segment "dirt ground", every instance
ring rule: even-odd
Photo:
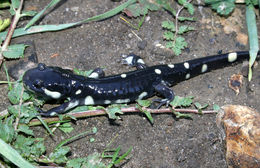
[[[162,64],[171,62],[175,63],[204,56],[217,54],[220,50],[224,53],[233,51],[248,50],[248,45],[244,45],[237,41],[235,32],[227,34],[221,24],[222,18],[218,16],[207,7],[203,7],[200,12],[195,6],[195,16],[198,21],[187,23],[191,26],[195,27],[195,31],[189,33],[184,36],[188,43],[188,48],[179,56],[174,56],[171,51],[156,47],[157,43],[166,44],[162,37],[163,32],[161,22],[168,19],[172,20],[171,15],[164,11],[151,12],[146,16],[145,21],[139,31],[134,30],[120,19],[121,14],[108,19],[83,25],[62,31],[43,33],[16,38],[11,42],[15,43],[28,40],[34,40],[39,61],[49,65],[77,68],[86,70],[98,67],[103,67],[107,75],[115,74],[128,71],[133,69],[119,64],[120,54],[134,53],[141,56],[148,65]],[[56,131],[54,137],[48,139],[46,144],[49,152],[62,140],[90,129],[95,126],[98,130],[93,143],[89,142],[89,137],[83,138],[70,144],[71,149],[71,157],[83,157],[96,152],[102,152],[113,139],[112,147],[121,146],[123,153],[131,146],[133,147],[130,159],[118,167],[131,168],[143,167],[166,168],[197,168],[201,167],[220,168],[226,167],[224,143],[220,137],[220,132],[215,122],[216,114],[204,115],[192,115],[192,119],[177,119],[172,115],[165,114],[153,115],[154,121],[154,126],[142,115],[135,114],[133,115],[121,115],[121,120],[111,121],[106,116],[86,118],[73,123],[74,131],[69,135]],[[210,109],[214,103],[220,106],[228,104],[237,104],[250,106],[260,111],[259,101],[260,93],[260,71],[259,66],[255,68],[252,82],[249,85],[246,78],[243,82],[243,86],[238,96],[228,86],[228,80],[232,74],[240,72],[242,64],[233,66],[211,72],[180,83],[172,87],[176,95],[183,96],[195,96],[195,101],[211,104]],[[108,0],[72,0],[64,1],[45,16],[39,24],[54,24],[75,22],[110,10],[125,1],[120,2]],[[25,9],[34,8],[39,11],[50,1],[28,0],[25,3]],[[6,97],[7,93],[7,86],[0,85],[2,95],[0,101],[0,109],[4,111],[9,103]],[[240,33],[246,33],[245,16],[244,6],[238,6],[238,11],[242,13],[242,17],[238,18],[240,22]],[[141,39],[147,41],[147,46],[142,50],[138,48],[139,39],[132,32],[133,30]],[[35,130],[35,135],[45,136],[46,131],[40,127]],[[137,26],[140,18],[128,20]],[[27,21],[22,21],[19,26],[23,27]],[[52,54],[59,54],[51,59]],[[5,79],[3,73],[0,80]]]

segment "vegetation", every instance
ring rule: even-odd
[[[173,113],[177,118],[184,117],[192,117],[188,115],[183,112],[191,112],[200,114],[214,112],[216,111],[201,111],[208,106],[194,103],[197,110],[178,109],[176,108],[191,106],[193,103],[193,97],[187,97],[185,98],[176,96],[174,100],[170,103],[171,108],[155,110],[149,109],[151,101],[145,100],[141,100],[137,102],[136,107],[129,107],[125,105],[112,105],[106,108],[102,107],[84,106],[76,108],[68,114],[57,118],[43,119],[37,115],[37,107],[43,105],[44,101],[40,99],[23,89],[21,79],[16,82],[10,82],[7,74],[7,81],[0,81],[1,84],[7,83],[9,86],[8,98],[12,104],[8,109],[0,113],[0,153],[0,167],[4,166],[33,167],[36,165],[46,165],[51,164],[56,166],[79,167],[111,167],[124,161],[129,155],[132,149],[131,147],[123,154],[119,156],[120,146],[110,151],[109,146],[101,153],[95,153],[83,158],[70,159],[67,157],[70,149],[66,144],[77,139],[82,136],[90,136],[90,142],[95,141],[91,135],[96,134],[97,130],[95,127],[88,131],[62,141],[50,154],[46,155],[46,149],[43,138],[36,138],[30,126],[42,124],[51,135],[54,135],[53,130],[59,129],[66,133],[73,131],[70,121],[81,117],[85,117],[93,115],[103,115],[107,114],[110,119],[119,119],[118,114],[122,114],[130,112],[143,112],[151,123],[154,123],[151,113]],[[10,13],[13,18],[12,22],[7,18],[0,20],[0,31],[4,31],[9,27],[8,31],[0,33],[1,46],[0,47],[0,66],[3,65],[6,58],[10,59],[23,58],[26,44],[9,44],[12,38],[40,32],[65,30],[74,26],[93,21],[99,21],[117,14],[123,11],[129,18],[134,17],[143,17],[137,27],[131,26],[138,30],[141,28],[145,16],[151,11],[166,10],[173,16],[173,20],[164,20],[161,25],[164,30],[163,38],[166,40],[166,47],[172,49],[176,55],[180,55],[182,50],[188,45],[184,37],[185,33],[195,30],[193,27],[187,25],[187,22],[197,21],[194,17],[184,17],[180,15],[182,11],[187,10],[188,14],[192,16],[194,12],[194,7],[190,0],[177,0],[178,7],[173,7],[173,1],[167,0],[158,0],[154,1],[142,0],[130,0],[111,10],[102,14],[80,21],[73,23],[53,25],[35,25],[36,22],[51,8],[61,1],[59,0],[52,0],[41,12],[29,11],[23,11],[23,0],[2,0],[0,3],[0,8],[10,8]],[[255,60],[257,52],[259,49],[258,44],[255,13],[254,12],[254,6],[259,5],[257,0],[245,0],[247,26],[251,28],[248,30],[250,46],[250,64],[249,79],[251,79],[252,73],[251,68]],[[228,16],[235,8],[235,0],[205,0],[205,3],[211,6],[218,14]],[[24,28],[15,28],[20,19],[25,16],[32,18]],[[216,104],[213,109],[220,109]],[[90,74],[88,72],[83,74]]]

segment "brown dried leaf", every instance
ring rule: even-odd
[[[242,87],[243,77],[241,74],[233,74],[230,79],[229,82],[229,84],[228,84],[231,89],[235,91],[237,95],[240,93],[240,88]]]

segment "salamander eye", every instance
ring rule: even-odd
[[[38,89],[40,89],[42,86],[43,81],[38,79],[34,81],[33,86]]]

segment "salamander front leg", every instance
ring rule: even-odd
[[[152,101],[159,102],[159,105],[156,107],[159,108],[164,105],[168,106],[170,102],[174,99],[174,95],[175,96],[173,91],[165,84],[163,83],[161,83],[156,85],[155,84],[154,88],[156,91],[157,92],[164,97],[166,98],[164,99],[155,99]]]
[[[105,77],[105,73],[102,68],[97,68],[95,69],[94,69],[90,75],[89,74],[88,78],[92,78],[96,79],[100,78]]]
[[[74,100],[70,100],[72,101],[66,102],[57,107],[55,107],[47,111],[43,111],[42,109],[38,109],[38,112],[39,110],[41,116],[48,117],[56,116],[56,115],[65,113],[67,111],[79,105],[79,101]]]
[[[123,56],[122,62],[123,64],[128,65],[132,67],[136,67],[138,69],[145,69],[147,66],[141,58],[141,57],[134,54],[130,54],[128,55],[123,55],[122,58]]]

